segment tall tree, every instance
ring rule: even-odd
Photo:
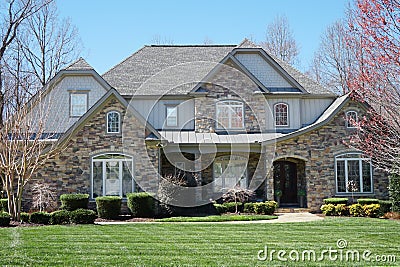
[[[60,20],[57,13],[57,7],[55,2],[51,2],[32,15],[27,18],[26,23],[26,30],[17,37],[18,44],[22,49],[28,68],[26,71],[34,75],[39,82],[41,86],[44,86],[61,68],[77,59],[80,53],[80,41],[78,37],[78,31],[76,27],[72,25],[69,19],[64,19]]]
[[[29,17],[36,13],[44,6],[53,1],[54,0],[6,0],[0,4],[0,73],[0,127],[3,123],[3,117],[5,105],[5,97],[7,93],[3,85],[4,83],[3,75],[5,62],[4,62],[6,54],[7,49],[12,45],[16,38],[19,30],[22,26],[24,21]]]
[[[265,41],[261,42],[261,46],[265,48],[269,52],[276,57],[288,63],[293,65],[297,63],[298,59],[299,49],[297,42],[296,42],[292,31],[289,25],[288,19],[284,16],[277,16],[273,22],[267,26],[266,37]]]
[[[31,180],[38,168],[42,166],[48,159],[56,155],[60,150],[62,146],[55,141],[53,137],[45,132],[48,115],[47,106],[51,104],[50,98],[47,102],[41,98],[41,94],[38,94],[30,105],[26,105],[15,112],[7,115],[0,132],[0,177],[8,199],[8,209],[13,220],[19,220],[22,204],[23,194],[26,186]]]
[[[313,78],[334,92],[340,95],[347,93],[349,91],[348,86],[349,77],[348,76],[349,71],[355,63],[355,56],[354,49],[348,45],[348,24],[347,20],[340,20],[328,27],[321,38],[321,42],[312,62],[310,69],[308,72]]]
[[[350,70],[349,89],[355,92],[354,96],[360,101],[367,102],[371,107],[368,113],[358,124],[359,128],[356,135],[352,140],[352,145],[370,155],[376,166],[386,171],[400,175],[400,59],[399,55],[400,47],[400,2],[396,0],[357,0],[349,25],[351,36],[349,43],[355,48],[357,65]]]

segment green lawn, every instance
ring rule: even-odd
[[[159,219],[155,220],[158,222],[217,222],[238,221],[245,221],[266,220],[277,219],[278,217],[279,216],[267,215],[216,215],[212,215],[214,216],[196,217],[175,217]]]
[[[278,224],[232,224],[224,223],[212,224],[142,223],[126,225],[49,226],[41,227],[0,228],[0,266],[89,266],[254,266],[377,266],[378,262],[350,262],[330,261],[327,254],[323,262],[298,261],[279,262],[273,253],[275,261],[257,261],[257,253],[267,245],[269,252],[273,250],[297,251],[301,253],[305,250],[315,250],[318,255],[324,250],[337,249],[337,239],[345,239],[348,245],[346,249],[359,251],[370,250],[371,256],[392,254],[396,256],[397,263],[384,263],[385,266],[400,266],[400,222],[396,221],[362,218],[328,218],[323,221],[304,223]]]

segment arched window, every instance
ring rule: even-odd
[[[120,133],[120,113],[116,111],[111,111],[107,113],[107,133]]]
[[[370,158],[360,153],[347,153],[335,157],[336,188],[337,193],[372,193],[373,189],[372,182],[372,167]]]
[[[91,183],[92,187],[91,193],[91,197],[95,198],[98,196],[117,196],[126,197],[126,193],[134,192],[135,188],[133,173],[133,157],[122,154],[113,154],[103,154],[92,158],[92,179]]]
[[[356,111],[352,110],[346,112],[346,127],[349,128],[355,128],[357,127],[356,124],[358,121],[358,113]]]
[[[288,115],[288,104],[284,103],[276,103],[274,106],[275,124],[275,126],[289,126]]]
[[[247,164],[248,160],[244,157],[239,156],[235,155],[225,156],[217,157],[213,163],[214,185],[215,191],[219,192],[223,189],[227,189],[232,188],[236,186],[240,186],[242,188],[247,188],[248,184],[247,177]]]
[[[229,100],[225,100],[217,103],[216,108],[217,129],[240,129],[244,128],[244,112],[243,103],[239,101]]]

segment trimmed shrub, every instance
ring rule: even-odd
[[[384,214],[391,211],[392,207],[392,201],[388,200],[379,200],[380,209],[382,214]]]
[[[141,193],[131,193],[127,194],[127,205],[131,212],[134,217],[141,217],[146,218],[153,217],[155,213],[155,209],[154,198],[149,193],[143,192],[139,192]]]
[[[350,215],[357,217],[361,217],[364,216],[364,210],[362,205],[357,203],[358,204],[354,204],[350,206],[349,207],[349,211]]]
[[[97,215],[95,211],[88,209],[78,209],[71,212],[70,213],[70,219],[71,223],[80,224],[93,224],[95,220],[97,217]]]
[[[8,199],[0,199],[0,211],[8,212]]]
[[[69,224],[70,222],[70,218],[71,212],[66,210],[59,210],[51,213],[50,214],[50,224],[54,225]]]
[[[349,210],[348,206],[347,206],[344,204],[339,204],[335,206],[335,211],[336,215],[342,216],[346,216],[349,215]]]
[[[244,206],[243,212],[248,213],[255,213],[254,206],[255,203],[245,203]]]
[[[222,214],[227,212],[227,209],[225,205],[224,204],[220,204],[214,203],[216,204],[213,204],[216,210],[219,214]]]
[[[34,212],[30,214],[30,219],[29,219],[31,223],[41,224],[45,224],[45,225],[49,224],[51,217],[51,215],[49,213],[45,212]]]
[[[365,215],[366,216],[374,218],[378,217],[380,214],[380,205],[378,204],[370,204],[368,205],[364,205],[363,207],[363,211]]]
[[[347,205],[348,203],[348,198],[326,198],[328,199],[324,199],[324,204],[331,204],[335,205],[339,204],[343,204]]]
[[[20,215],[20,221],[23,223],[29,223],[30,214],[26,212],[21,212]]]
[[[363,198],[359,198],[357,202],[362,205],[378,204],[379,204],[379,200],[377,199]]]
[[[264,202],[254,203],[254,211],[256,214],[260,214],[271,215],[274,213],[277,206],[277,203],[274,201],[266,201],[268,202]]]
[[[122,198],[117,196],[101,196],[103,197],[98,197],[95,199],[97,208],[98,215],[100,218],[111,219],[115,219],[119,217],[120,212],[121,208],[121,204]]]
[[[321,209],[322,213],[327,216],[335,216],[336,214],[336,208],[334,204],[326,204],[322,205],[320,209]]]
[[[0,226],[2,227],[9,226],[11,220],[11,216],[7,212],[1,211],[0,212]]]
[[[243,204],[240,202],[234,203],[236,202],[227,202],[223,204],[221,204],[225,206],[226,210],[226,212],[235,213],[236,211],[236,206],[237,204],[237,208],[238,212],[242,212],[243,210]]]
[[[82,208],[82,209],[86,209],[88,208],[89,196],[88,194],[63,194],[60,196],[61,204],[62,202],[61,209],[63,209],[69,211],[71,211]]]

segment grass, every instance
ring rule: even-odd
[[[0,228],[0,266],[160,266],[340,266],[398,266],[400,261],[399,249],[400,245],[399,233],[400,229],[400,221],[363,218],[326,218],[325,220],[305,223],[267,224],[183,224],[153,223],[121,225],[95,225]],[[319,253],[330,248],[337,249],[337,239],[345,239],[348,245],[346,249],[362,251],[369,249],[374,255],[396,255],[397,263],[359,262],[348,262],[330,261],[327,255],[324,261],[317,262],[303,261],[295,262],[291,261],[283,262],[277,260],[276,255],[273,262],[257,260],[257,254],[267,246],[269,250],[284,250],[288,253],[292,250],[314,250]]]
[[[217,222],[238,221],[245,221],[266,220],[277,219],[278,217],[279,216],[265,215],[214,215],[216,216],[194,217],[175,217],[160,219],[155,220],[158,222]]]

